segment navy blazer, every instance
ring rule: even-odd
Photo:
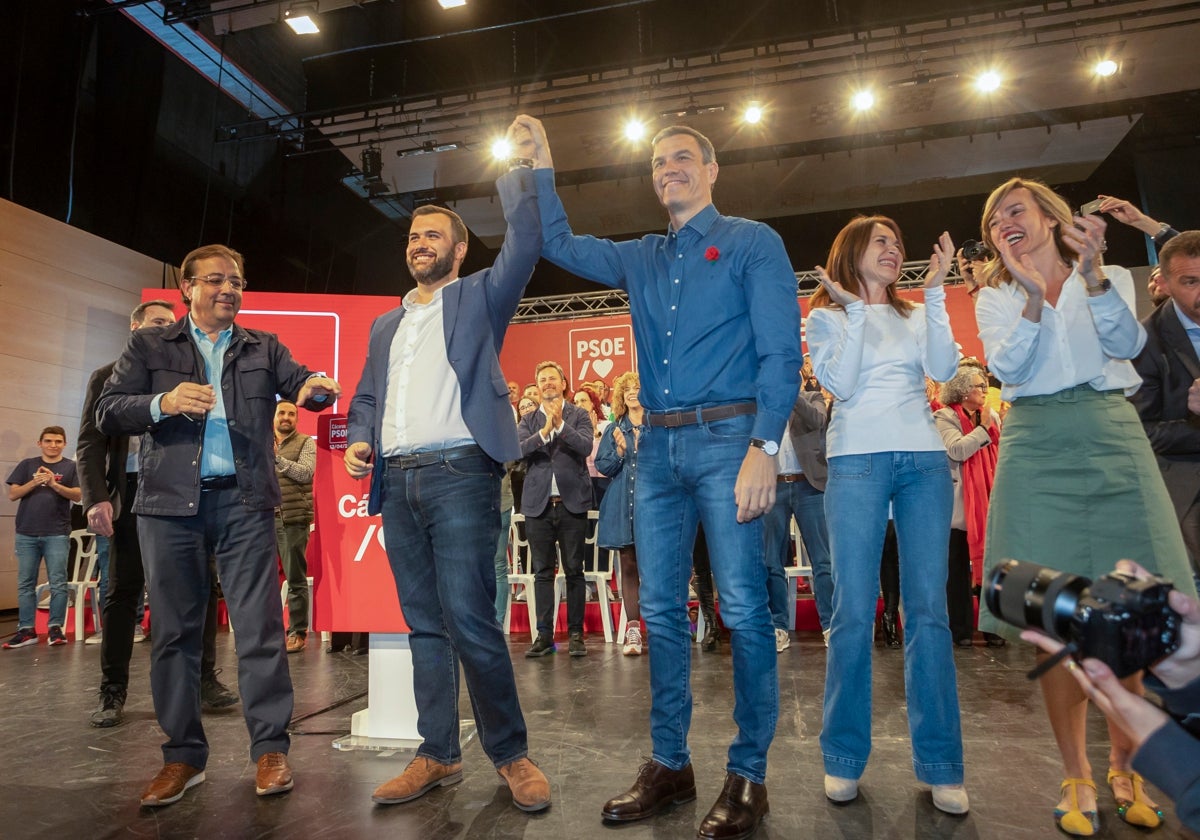
[[[1188,388],[1200,375],[1200,361],[1171,301],[1167,300],[1142,321],[1147,333],[1147,340],[1142,352],[1132,361],[1142,380],[1142,386],[1129,398],[1139,415],[1163,473],[1177,516],[1182,517],[1200,492],[1200,474],[1193,464],[1200,461],[1200,420],[1187,409]],[[1173,462],[1191,462],[1188,468],[1171,469]]]
[[[503,176],[496,182],[509,229],[494,265],[443,287],[443,327],[448,359],[460,383],[462,417],[476,442],[495,462],[516,460],[520,455],[505,376],[501,371],[498,355],[508,326],[531,277],[543,243],[532,172],[521,167]],[[366,362],[349,411],[349,443],[367,442],[375,455],[368,509],[372,515],[381,512],[386,465],[378,452],[387,393],[390,346],[404,313],[402,305],[378,317],[371,327]]]
[[[569,402],[563,401],[563,429],[547,443],[543,442],[540,433],[547,417],[540,408],[523,418],[518,427],[520,438],[521,454],[528,465],[522,493],[522,515],[536,517],[545,513],[549,503],[552,475],[556,480],[559,493],[567,510],[575,514],[584,514],[593,507],[593,489],[586,461],[593,451],[594,433],[589,413]]]

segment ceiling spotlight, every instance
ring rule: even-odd
[[[443,9],[447,9],[461,7],[466,5],[467,0],[438,0],[439,4]]]
[[[319,33],[319,28],[316,22],[317,2],[298,2],[292,4],[284,14],[284,21],[297,35],[314,34]]]
[[[754,102],[750,102],[746,108],[743,115],[744,122],[751,124],[757,124],[762,120],[764,113],[763,107],[760,103]]]
[[[875,103],[875,98],[873,93],[869,90],[863,89],[853,94],[851,98],[851,106],[858,111],[866,111],[873,107]]]
[[[365,181],[378,181],[381,177],[383,166],[381,149],[375,143],[370,143],[360,152],[361,171]]]
[[[975,85],[978,91],[985,93],[990,93],[998,90],[1002,83],[1002,79],[999,73],[993,70],[989,70],[980,74],[975,81]]]
[[[494,159],[501,161],[508,161],[512,156],[512,148],[510,143],[505,138],[500,138],[493,141],[491,145],[491,153]]]
[[[1119,69],[1119,63],[1110,58],[1106,58],[1099,61],[1094,65],[1093,70],[1096,75],[1107,78],[1116,74]]]
[[[624,126],[623,132],[626,139],[634,142],[642,140],[645,136],[646,130],[644,123],[637,119],[630,119]]]

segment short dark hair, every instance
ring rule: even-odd
[[[462,218],[452,210],[435,205],[423,205],[413,210],[412,217],[413,222],[420,216],[437,214],[446,215],[450,219],[455,244],[468,241],[468,230]]]
[[[157,299],[141,303],[132,310],[130,317],[131,324],[136,324],[140,326],[145,321],[145,314],[148,309],[153,306],[158,306],[166,309],[174,313],[174,304],[164,299]]]
[[[287,404],[291,405],[298,410],[298,406],[296,402],[290,399],[281,398],[277,400],[276,408],[278,411],[278,406],[282,404]]]
[[[180,271],[180,284],[184,280],[189,278],[194,267],[194,263],[204,259],[223,258],[230,260],[236,265],[238,272],[244,276],[244,258],[240,253],[226,246],[218,244],[210,244],[195,249],[187,254],[182,261]],[[183,302],[190,307],[190,298],[183,292],[181,287],[181,294]]]
[[[1170,262],[1178,257],[1185,258],[1195,258],[1200,257],[1200,230],[1192,230],[1183,232],[1169,240],[1162,248],[1159,254],[1159,264],[1165,279],[1169,280],[1171,275]]]
[[[715,149],[711,141],[704,135],[695,129],[688,126],[678,125],[673,125],[660,130],[654,137],[651,143],[652,149],[661,141],[669,137],[679,135],[686,135],[696,139],[702,154],[702,162],[707,165],[716,161]]]
[[[65,430],[62,426],[48,426],[43,429],[39,436],[38,440],[40,441],[48,435],[57,435],[63,437],[65,442],[66,436]]]

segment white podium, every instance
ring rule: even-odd
[[[369,639],[368,682],[368,708],[352,715],[351,734],[334,740],[332,745],[335,749],[385,751],[414,750],[423,742],[417,730],[417,711],[413,689],[413,666],[408,634],[385,634],[371,633]],[[476,728],[474,720],[461,720],[460,737],[464,746],[474,736]]]

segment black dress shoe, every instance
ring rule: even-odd
[[[551,635],[539,633],[538,637],[524,655],[528,658],[534,658],[544,656],[556,652],[556,645]]]
[[[634,785],[628,792],[610,800],[603,806],[602,817],[606,820],[620,822],[640,820],[651,816],[667,807],[691,801],[696,798],[693,770],[690,764],[677,772],[651,760],[643,764]]]
[[[741,840],[753,836],[763,818],[770,811],[765,785],[755,783],[734,773],[729,773],[722,791],[712,808],[701,823],[696,836],[702,840]]]
[[[894,613],[889,613],[885,611],[882,616],[882,626],[885,643],[888,648],[898,648],[902,647],[897,620],[897,615]]]

